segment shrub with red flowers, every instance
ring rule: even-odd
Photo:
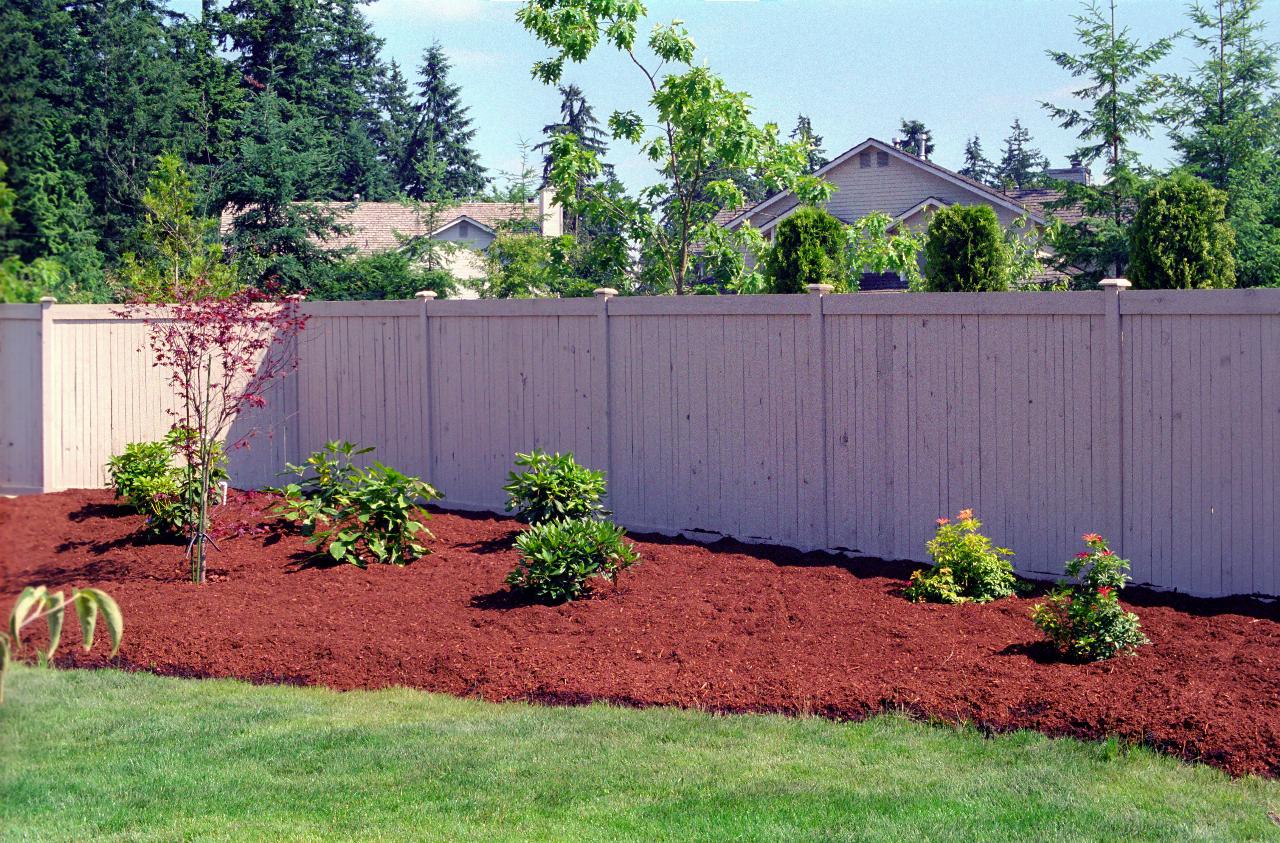
[[[984,602],[1010,596],[1016,591],[1017,581],[1008,558],[1013,555],[1011,550],[994,546],[990,539],[978,532],[982,525],[969,508],[957,514],[954,521],[945,517],[937,519],[936,535],[926,546],[934,567],[913,572],[904,594],[914,602],[942,602],[947,603]]]
[[[1092,661],[1107,659],[1123,653],[1132,655],[1135,648],[1150,642],[1141,631],[1138,615],[1126,611],[1119,605],[1118,594],[1128,580],[1129,562],[1116,555],[1099,534],[1090,533],[1082,536],[1090,550],[1078,553],[1066,566],[1066,574],[1076,580],[1074,585],[1063,580],[1044,602],[1032,607],[1032,619],[1062,655],[1073,660]]]

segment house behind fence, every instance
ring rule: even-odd
[[[296,374],[276,385],[267,410],[239,421],[234,436],[262,428],[251,448],[233,453],[232,480],[243,487],[271,484],[282,466],[339,437],[375,446],[382,461],[426,477],[446,494],[444,506],[501,511],[503,483],[514,453],[536,447],[567,452],[610,474],[610,507],[631,530],[706,534],[920,561],[935,518],[972,506],[995,541],[1016,551],[1017,568],[1026,575],[1057,576],[1086,531],[1099,531],[1132,561],[1135,581],[1202,595],[1280,592],[1280,291],[1098,292],[644,298],[560,300],[309,303]],[[17,494],[105,484],[104,462],[128,441],[158,437],[167,426],[165,380],[142,351],[146,325],[114,316],[109,305],[0,305],[0,491]]]

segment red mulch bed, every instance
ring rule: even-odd
[[[1136,657],[1089,665],[1057,663],[1041,644],[1028,616],[1033,599],[1011,599],[981,606],[911,605],[900,594],[910,566],[722,542],[709,546],[654,536],[636,542],[644,561],[590,599],[562,606],[528,605],[502,583],[516,557],[510,547],[517,523],[490,515],[434,514],[434,554],[406,568],[305,567],[307,545],[262,517],[270,497],[238,492],[220,514],[221,552],[212,553],[210,584],[200,588],[186,583],[182,546],[146,543],[135,535],[142,521],[114,504],[108,492],[92,490],[0,500],[0,590],[5,613],[22,585],[104,586],[118,599],[126,617],[126,641],[115,664],[164,674],[314,684],[343,689],[407,686],[486,699],[576,703],[599,699],[634,705],[676,705],[719,711],[786,712],[856,719],[890,708],[999,731],[1021,728],[1086,738],[1118,736],[1240,773],[1280,776],[1280,611],[1275,604],[1249,600],[1203,601],[1130,589],[1124,593],[1153,643]],[[101,645],[85,657],[72,624],[59,660],[65,667],[106,665]]]

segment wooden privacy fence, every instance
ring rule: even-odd
[[[281,466],[338,437],[376,446],[379,459],[428,478],[446,494],[445,506],[500,511],[513,453],[537,447],[574,452],[582,463],[607,470],[616,519],[632,529],[714,535],[920,561],[935,518],[972,506],[997,542],[1014,549],[1022,573],[1055,576],[1089,530],[1101,532],[1132,562],[1135,580],[1200,595],[1280,592],[1280,290],[1145,292],[1097,292],[649,298],[577,300],[309,303],[296,374],[277,385],[267,410],[239,422],[233,437],[255,427],[266,432],[233,458],[233,480],[244,487],[273,483]],[[0,305],[0,491],[19,493],[104,484],[103,463],[129,441],[157,437],[167,427],[165,382],[144,351],[145,325],[113,316],[109,306]]]

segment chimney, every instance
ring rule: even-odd
[[[564,219],[563,208],[559,203],[555,202],[553,189],[545,187],[539,191],[538,198],[539,211],[541,222],[541,232],[543,237],[558,237],[564,233]]]
[[[1091,172],[1078,156],[1073,156],[1070,160],[1070,167],[1064,168],[1049,169],[1045,171],[1046,175],[1053,179],[1072,182],[1087,185],[1091,184]]]
[[[925,136],[921,136],[917,142],[918,149],[917,156],[922,159],[926,159],[926,150],[927,144]]]

